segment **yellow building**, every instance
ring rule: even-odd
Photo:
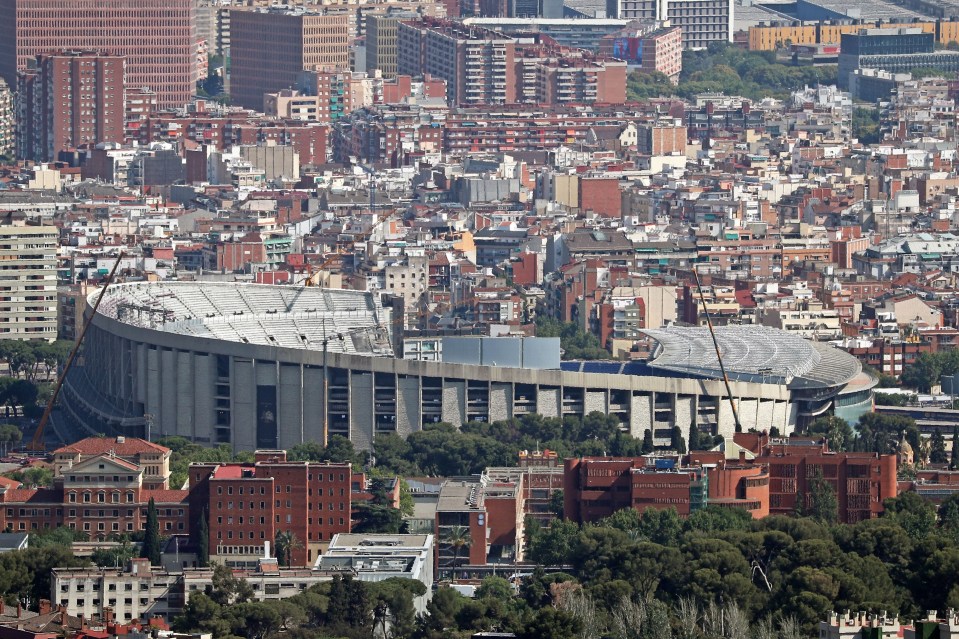
[[[861,21],[856,23],[842,24],[819,23],[815,24],[802,23],[752,26],[748,31],[748,48],[753,51],[771,51],[791,45],[839,44],[843,34],[853,34],[867,28],[917,28],[926,33],[935,34],[937,43],[945,45],[952,41],[959,42],[959,21],[940,20],[920,22],[901,22]]]

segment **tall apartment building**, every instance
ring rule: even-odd
[[[397,50],[398,28],[401,20],[416,19],[416,14],[408,12],[383,15],[369,15],[366,19],[366,35],[367,49],[366,70],[369,75],[378,70],[383,78],[394,78],[397,74]]]
[[[515,57],[516,44],[513,39],[498,32],[476,27],[468,27],[452,21],[426,18],[420,21],[403,21],[398,28],[397,72],[415,77],[429,74],[447,81],[447,101],[461,105],[509,104],[516,101]]]
[[[0,77],[0,156],[4,156],[12,159],[15,152],[15,113],[13,93],[11,87]]]
[[[298,73],[306,69],[349,69],[349,15],[345,12],[324,14],[296,9],[271,9],[231,12],[231,57],[230,92],[235,104],[259,111],[264,108],[264,94],[295,87]]]
[[[125,96],[124,91],[125,61],[122,57],[86,51],[64,51],[36,56],[36,66],[18,74],[17,156],[41,162],[55,160],[60,151],[76,149],[85,145],[91,147],[102,142],[123,142],[125,133]]]
[[[197,43],[193,18],[193,0],[112,0],[108,8],[99,0],[72,0],[52,4],[47,0],[0,0],[0,75],[12,88],[15,84],[17,70],[24,70],[38,54],[65,49],[81,49],[105,51],[127,58],[127,81],[133,87],[149,87],[156,92],[160,107],[180,107],[190,101],[198,76],[196,53]]]
[[[607,0],[607,15],[612,18],[635,20],[645,20],[668,21],[672,27],[681,27],[683,36],[683,47],[687,49],[704,49],[711,42],[719,41],[732,42],[734,16],[734,0]]]
[[[521,42],[516,46],[516,101],[540,104],[590,104],[596,102],[616,104],[626,102],[626,78],[627,62],[615,59],[599,59],[591,53],[556,47],[553,43],[544,44]]]
[[[625,102],[626,62],[600,58],[586,51],[569,49],[556,45],[552,39],[536,35],[529,35],[515,39],[499,32],[476,26],[469,26],[444,20],[426,19],[400,22],[398,40],[398,73],[414,76],[429,74],[447,81],[447,101],[462,106],[523,103],[548,104],[589,104],[597,102],[620,103]]]
[[[268,553],[267,544],[272,547],[278,533],[291,533],[299,543],[292,551],[292,565],[308,565],[313,563],[336,533],[350,532],[352,503],[352,473],[350,463],[287,462],[286,451],[256,451],[254,464],[195,464],[190,467],[190,511],[208,517],[209,549],[211,558],[236,567],[255,566],[259,558]],[[190,528],[194,538],[200,531]]]
[[[57,336],[57,255],[59,231],[53,226],[28,226],[22,214],[6,213],[0,223],[0,307],[0,339],[39,339],[54,340]]]

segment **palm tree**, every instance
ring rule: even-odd
[[[442,541],[453,551],[452,573],[453,577],[451,581],[455,582],[456,576],[456,568],[460,553],[465,548],[470,548],[472,541],[469,528],[461,525],[456,525],[445,529],[442,535]]]
[[[292,554],[294,549],[298,549],[304,547],[293,531],[278,531],[276,535],[276,552],[278,560],[282,558],[285,566],[292,566]]]

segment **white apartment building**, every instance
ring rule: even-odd
[[[3,221],[0,225],[0,339],[12,339],[23,340],[36,339],[55,340],[57,335],[57,256],[59,233],[57,228],[50,226],[28,226],[22,214],[10,213],[3,216]]]
[[[678,26],[682,28],[684,49],[702,49],[707,47],[710,42],[721,41],[732,42],[734,15],[734,0],[607,0],[607,17],[631,20],[646,20],[669,21],[670,26]]]

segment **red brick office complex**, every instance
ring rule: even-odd
[[[877,516],[883,511],[882,500],[897,496],[896,456],[867,453],[833,453],[822,444],[774,442],[761,447],[760,454],[747,459],[745,451],[737,460],[727,460],[721,452],[695,451],[681,460],[672,460],[657,469],[655,457],[623,458],[587,458],[566,460],[564,482],[565,513],[567,517],[579,522],[595,521],[629,506],[637,509],[674,507],[682,517],[706,505],[744,508],[755,517],[796,514],[800,498],[810,495],[810,480],[821,476],[834,490],[839,502],[838,514],[841,522],[852,523]]]
[[[127,79],[131,87],[148,87],[156,92],[158,107],[181,107],[191,99],[198,76],[195,26],[191,17],[193,0],[73,0],[53,2],[46,0],[0,0],[0,76],[11,86],[16,86],[16,72],[26,69],[29,61],[39,54],[62,49],[90,49],[125,57],[127,61]]]
[[[208,513],[210,555],[230,562],[255,561],[266,552],[265,543],[273,544],[278,533],[292,533],[298,542],[292,552],[292,565],[312,563],[335,534],[350,531],[352,502],[352,473],[350,464],[302,462],[286,462],[286,451],[257,451],[255,464],[193,464],[190,469],[190,508],[195,513]]]

